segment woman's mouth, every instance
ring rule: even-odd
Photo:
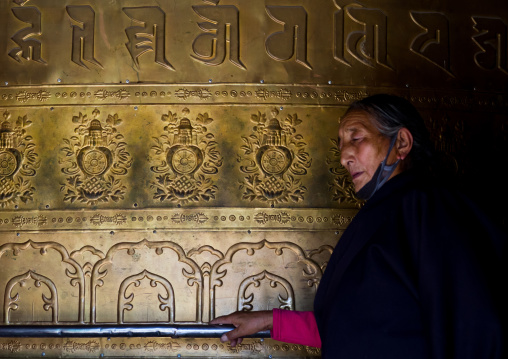
[[[353,180],[354,180],[360,176],[363,172],[353,172],[351,175]]]

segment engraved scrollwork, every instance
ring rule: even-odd
[[[164,134],[153,139],[155,143],[152,148],[158,158],[159,164],[151,167],[152,172],[160,174],[151,184],[151,188],[155,189],[154,199],[161,201],[169,201],[184,204],[189,202],[208,201],[215,199],[215,194],[218,189],[210,175],[217,174],[223,160],[217,148],[217,143],[214,139],[215,137],[205,126],[214,121],[206,113],[198,115],[194,122],[187,118],[190,112],[186,107],[183,111],[183,117],[179,118],[177,114],[169,111],[167,115],[162,115],[162,121],[167,123]]]
[[[171,218],[172,222],[174,223],[178,223],[178,224],[186,222],[194,222],[198,224],[202,224],[208,221],[209,218],[204,214],[202,213],[189,214],[185,214],[175,213]]]
[[[33,141],[33,137],[27,134],[27,128],[33,123],[27,119],[27,115],[18,118],[13,127],[10,121],[11,114],[7,111],[3,114],[4,120],[0,125],[0,207],[3,208],[20,201],[26,203],[33,200],[33,195],[35,190],[30,181],[23,176],[31,177],[35,176],[36,170],[40,165]]]
[[[145,270],[142,272],[128,277],[121,283],[118,296],[118,308],[117,306],[118,323],[120,324],[124,323],[124,310],[131,311],[133,308],[134,292],[127,296],[127,291],[131,285],[138,287],[141,285],[141,281],[146,278],[150,281],[150,287],[156,287],[159,282],[166,292],[166,298],[159,293],[158,298],[160,303],[159,308],[162,311],[168,310],[168,323],[174,323],[175,311],[175,300],[173,287],[169,281],[165,278]]]
[[[334,176],[333,181],[328,183],[328,188],[332,195],[332,200],[336,201],[340,204],[342,203],[351,204],[358,208],[362,207],[365,202],[357,198],[353,183],[348,171],[340,162],[340,151],[338,141],[335,139],[331,139],[332,145],[329,151],[332,155],[327,157],[326,162],[329,166],[329,170]]]
[[[333,251],[333,247],[328,245],[323,245],[316,249],[311,251],[308,253],[308,257],[311,258],[318,263],[320,263],[320,267],[323,272],[324,272],[326,268],[328,263],[328,259],[329,259]]]
[[[219,259],[223,259],[224,257],[223,253],[215,249],[212,246],[206,245],[197,249],[193,249],[188,252],[187,256],[192,259],[198,263],[204,262],[200,267],[204,276],[210,276],[211,266],[209,262],[214,259],[216,259],[212,257],[215,257]],[[205,257],[203,254],[208,254],[211,260],[210,261],[199,261],[197,258],[191,258],[196,257],[203,255]]]
[[[135,243],[119,243],[110,248],[105,258],[96,263],[92,272],[91,309],[91,322],[95,323],[97,319],[97,305],[99,289],[105,287],[109,290],[119,291],[118,301],[114,306],[118,311],[114,319],[123,321],[123,309],[129,309],[133,296],[125,295],[129,285],[146,277],[150,280],[150,284],[154,288],[159,282],[168,292],[168,298],[158,297],[161,303],[160,310],[165,310],[167,304],[169,309],[170,321],[174,321],[174,299],[178,292],[168,288],[175,287],[175,280],[189,287],[196,286],[196,297],[195,301],[196,317],[194,322],[202,323],[203,278],[198,264],[186,256],[184,251],[178,244],[171,242],[151,242],[146,239]],[[155,264],[152,257],[141,260],[142,253],[146,253],[154,251],[159,256],[164,256],[161,260],[170,265],[179,263],[183,277],[173,275],[171,285],[163,275],[154,273],[161,269],[159,264]],[[118,274],[115,270],[115,256],[130,256],[132,261],[127,272],[136,270],[134,273],[127,277]],[[140,273],[135,269],[139,266],[143,269]],[[105,280],[107,276],[114,277],[113,279]],[[113,307],[108,303],[108,308],[113,310]],[[126,266],[123,261],[121,266]],[[177,256],[172,258],[168,255]]]
[[[46,256],[49,252],[53,255],[53,251],[57,253],[58,257],[66,266],[61,269],[63,274],[70,279],[69,284],[73,287],[77,287],[78,291],[76,301],[77,302],[78,322],[83,324],[84,320],[84,311],[85,281],[83,271],[80,265],[73,259],[69,255],[65,247],[55,242],[34,242],[30,240],[23,243],[8,243],[0,246],[0,265],[5,268],[6,263],[1,261],[11,255],[15,257],[21,256],[26,251],[34,250],[38,251],[41,256]],[[46,284],[51,282],[49,279],[45,281],[41,279],[37,279],[37,275],[35,269],[31,269],[30,277],[34,279]],[[33,265],[46,263],[40,258]],[[53,306],[55,316],[58,311],[56,306]],[[56,296],[49,298],[57,303]],[[59,265],[53,261],[52,266]],[[6,295],[10,291],[5,291]],[[56,294],[56,285],[54,292]],[[6,312],[4,309],[4,318]],[[52,280],[56,282],[57,279]],[[62,282],[60,279],[60,286]]]
[[[61,190],[64,194],[64,200],[72,203],[76,201],[91,205],[111,201],[117,202],[124,198],[126,188],[120,179],[114,176],[122,176],[126,174],[132,163],[131,155],[125,149],[124,137],[116,128],[122,121],[117,114],[109,115],[104,126],[98,118],[100,112],[95,108],[92,120],[80,113],[71,120],[79,125],[73,130],[77,135],[64,140],[65,146],[60,150],[63,154],[59,163],[63,165],[62,172],[67,175],[65,184],[61,184]]]
[[[4,306],[3,310],[4,316],[4,323],[6,324],[10,323],[10,312],[18,309],[18,304],[16,303],[19,299],[19,293],[12,295],[15,286],[19,284],[20,288],[25,286],[27,281],[31,279],[35,281],[35,286],[40,288],[43,283],[50,291],[50,296],[48,297],[42,293],[43,309],[48,312],[51,308],[52,314],[52,324],[58,324],[58,300],[57,289],[54,283],[48,278],[43,275],[34,272],[30,270],[24,274],[11,278],[7,284],[4,295]]]
[[[80,264],[83,270],[84,276],[90,277],[93,267],[97,261],[105,257],[103,252],[93,247],[94,246],[87,245],[78,250],[71,252],[70,257],[79,263],[78,259],[82,259],[83,264]]]
[[[264,240],[256,243],[238,243],[230,247],[222,259],[215,262],[212,267],[210,282],[210,317],[212,320],[215,316],[216,291],[218,287],[222,287],[223,283],[228,271],[227,267],[235,261],[234,257],[242,252],[250,256],[254,256],[256,252],[265,249],[273,250],[275,256],[293,255],[293,260],[301,265],[303,278],[307,279],[306,286],[317,288],[322,274],[322,272],[318,264],[307,256],[301,247],[291,242],[271,242]],[[279,281],[288,291],[287,301],[289,297],[294,298],[294,293],[287,288],[293,288],[294,283],[291,285],[277,273],[267,272],[266,276],[271,280]],[[255,282],[262,279],[263,273],[258,273],[253,276],[252,280]],[[244,288],[254,282],[245,281],[238,286]],[[245,298],[243,289],[237,293]],[[290,302],[294,305],[294,300]],[[281,303],[285,302],[282,299]]]
[[[68,340],[62,345],[62,349],[66,352],[74,353],[78,351],[85,351],[89,353],[93,353],[97,351],[101,348],[101,346],[97,341],[93,340],[92,340],[85,342],[78,342],[70,340]]]
[[[253,218],[257,223],[261,224],[265,224],[269,222],[269,221],[276,222],[282,224],[287,224],[291,220],[291,216],[286,212],[282,212],[278,214],[270,214],[263,212],[261,212],[256,214]]]
[[[276,288],[279,284],[286,292],[286,296],[285,298],[279,294],[278,299],[280,303],[279,308],[293,310],[295,309],[295,296],[294,291],[290,283],[285,279],[272,273],[263,270],[261,273],[248,277],[241,282],[238,293],[238,304],[237,311],[251,311],[253,308],[252,303],[254,299],[254,294],[252,293],[247,296],[247,291],[250,285],[257,287],[261,286],[261,280],[268,280],[271,287]]]
[[[277,119],[278,110],[274,109],[271,114],[273,118],[267,121],[266,114],[259,113],[251,115],[251,121],[256,124],[253,129],[254,134],[242,137],[244,144],[241,148],[244,156],[239,156],[238,161],[245,164],[240,167],[241,172],[249,175],[240,184],[240,188],[243,192],[243,199],[251,201],[256,200],[268,203],[272,205],[290,200],[296,202],[303,201],[306,188],[298,177],[306,174],[311,165],[312,160],[306,150],[302,135],[298,134],[295,127],[299,125],[302,121],[296,114],[288,115],[282,120]]]
[[[21,342],[17,340],[10,340],[12,341],[1,343],[0,344],[0,350],[8,351],[12,354],[13,353],[20,352],[18,351],[22,350],[23,346]]]

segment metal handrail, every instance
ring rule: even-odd
[[[181,325],[167,324],[169,325],[155,324],[119,325],[114,324],[100,325],[14,325],[0,325],[0,337],[17,337],[40,338],[56,337],[69,338],[116,337],[160,337],[183,338],[219,338],[225,333],[233,329],[235,326],[227,325]],[[248,337],[254,338],[270,338],[270,331],[262,331]]]

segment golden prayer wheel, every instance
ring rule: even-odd
[[[466,186],[492,210],[497,202],[506,203],[508,112],[508,4],[490,0],[479,3],[408,1],[277,1],[199,0],[168,2],[152,1],[3,0],[0,4],[0,287],[2,333],[24,328],[123,327],[149,325],[205,329],[209,320],[232,311],[270,309],[312,310],[314,294],[333,248],[362,204],[356,197],[346,170],[340,165],[337,138],[338,120],[351,102],[379,92],[405,96],[423,113],[435,144]],[[43,337],[17,331],[0,339],[0,357],[145,357],[320,357],[319,349],[251,337],[233,348],[213,336],[132,336]],[[506,210],[491,213],[506,225]]]

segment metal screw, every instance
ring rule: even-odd
[[[251,230],[246,231],[249,233],[247,234],[251,234]]]
[[[59,77],[57,80],[58,84],[59,83],[62,81]]]
[[[180,358],[181,358],[181,354],[178,354],[177,357]]]
[[[280,108],[281,112],[283,109],[282,105]]]
[[[328,84],[331,85],[332,83],[331,79],[330,81],[329,79]]]
[[[45,352],[42,352],[41,355],[44,356],[46,355]]]
[[[264,82],[264,80],[260,80],[260,83],[263,84]]]
[[[110,234],[113,235],[114,235],[114,231],[110,231]]]
[[[8,84],[7,80],[4,84],[7,86]]]
[[[260,338],[260,342],[263,342],[265,340],[262,338]]]
[[[138,107],[136,106],[134,106],[134,110],[138,110]]]
[[[47,209],[51,206],[48,205],[46,205],[45,208]]]
[[[209,79],[208,82],[211,83],[213,82],[212,79]]]
[[[104,357],[104,354],[102,353],[101,352],[100,357]]]
[[[156,233],[158,232],[155,230],[153,230],[154,235]]]
[[[129,83],[130,82],[129,79],[126,79],[126,83]]]
[[[16,232],[16,236],[20,236],[20,235],[19,231],[17,234]]]
[[[335,235],[338,235],[339,233],[339,231],[335,231]]]
[[[409,87],[409,84],[406,84],[406,87]]]

